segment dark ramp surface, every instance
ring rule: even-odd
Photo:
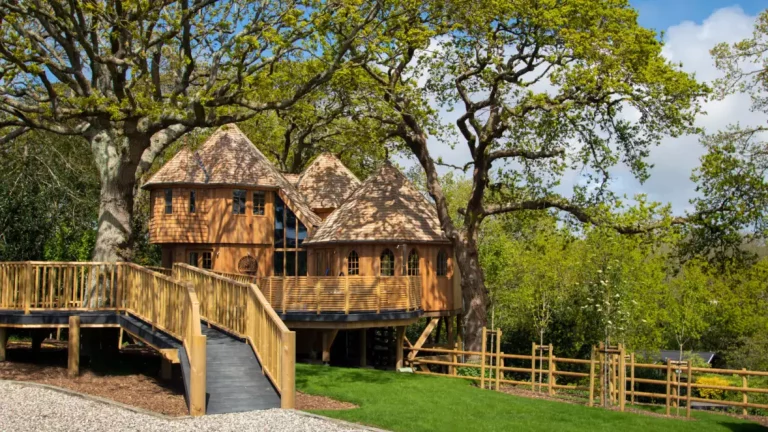
[[[208,400],[206,414],[216,414],[280,408],[280,399],[278,394],[263,372],[260,364],[250,346],[242,341],[214,328],[209,328],[204,324],[201,331],[207,338],[207,369],[206,388]]]

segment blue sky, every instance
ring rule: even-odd
[[[755,15],[760,11],[768,7],[768,3],[764,0],[747,0],[738,2],[719,0],[630,0],[631,4],[639,11],[639,23],[644,26],[658,31],[665,30],[671,26],[676,25],[684,21],[702,22],[716,10],[725,7],[740,6],[747,15]]]

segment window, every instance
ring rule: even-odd
[[[275,251],[273,260],[274,264],[274,276],[283,276],[284,272],[284,259],[285,253],[282,251]]]
[[[172,214],[173,212],[173,205],[172,207],[173,199],[173,190],[171,189],[166,189],[164,190],[165,200],[165,214]]]
[[[416,249],[412,249],[408,255],[407,268],[407,276],[419,276],[419,257],[418,253]]]
[[[441,249],[438,253],[437,258],[437,276],[447,276],[448,265],[447,262],[447,255],[445,251]]]
[[[212,253],[210,252],[203,252],[202,255],[202,268],[205,269],[212,269]]]
[[[192,266],[197,267],[199,266],[199,253],[197,252],[190,252],[188,258],[188,264]]]
[[[265,213],[265,191],[254,191],[253,194],[253,215],[259,215],[263,216]]]
[[[353,250],[349,253],[348,258],[348,269],[347,276],[355,276],[359,275],[359,257],[356,251]]]
[[[298,272],[297,276],[307,276],[308,272],[307,257],[307,251],[303,250],[297,251],[298,268]]]
[[[246,190],[233,190],[233,214],[238,215],[244,215],[246,206]]]
[[[247,255],[240,259],[238,263],[238,272],[243,273],[241,274],[256,275],[258,272],[258,264],[255,258],[254,259],[251,255]]]
[[[297,220],[295,215],[290,209],[286,207],[285,211],[286,215],[285,234],[286,232],[286,248],[293,248],[297,247]]]
[[[285,205],[283,201],[279,196],[275,195],[275,202],[274,206],[275,210],[275,219],[274,240],[274,244],[275,248],[283,248],[285,243],[284,238],[285,231],[284,224],[284,219]],[[282,263],[281,266],[281,270],[280,274],[282,274]]]
[[[307,236],[307,228],[303,225],[301,221],[298,221],[298,245],[301,246],[306,238]]]
[[[196,191],[192,190],[191,192],[190,190],[189,203],[189,213],[196,213]]]
[[[385,249],[382,253],[380,257],[380,274],[383,276],[394,276],[395,261],[393,252],[389,249]]]

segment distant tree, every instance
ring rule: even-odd
[[[363,66],[370,76],[370,95],[389,107],[375,118],[414,155],[426,173],[428,190],[435,202],[443,231],[453,244],[462,278],[467,349],[479,350],[482,327],[486,325],[488,296],[478,257],[478,234],[483,220],[491,216],[530,210],[566,212],[573,221],[611,225],[621,233],[634,233],[684,220],[665,216],[658,220],[636,219],[617,222],[609,211],[618,198],[610,192],[610,169],[622,162],[642,181],[648,177],[646,157],[663,136],[694,132],[693,121],[698,108],[697,100],[707,89],[662,56],[662,45],[654,32],[637,25],[637,13],[626,1],[575,0],[558,2],[455,2],[424,5],[422,12],[403,17],[385,32],[393,41],[385,52],[368,56]],[[452,165],[471,174],[472,192],[464,204],[461,224],[454,223],[438,175],[440,149],[452,142],[429,146],[430,138],[442,129],[432,100],[448,110],[458,109],[458,140],[469,159]],[[582,169],[586,176],[569,197],[558,193],[556,188],[569,168]]]
[[[371,26],[383,22],[396,5],[377,2],[327,2],[296,0],[277,2],[178,0],[145,2],[102,0],[85,2],[60,0],[38,1],[1,0],[0,13],[0,146],[31,130],[43,130],[62,135],[86,137],[101,184],[98,230],[93,259],[100,261],[130,260],[133,239],[132,218],[136,181],[158,155],[182,135],[197,127],[212,127],[248,119],[257,113],[288,108],[347,65],[350,48],[365,49],[376,41]],[[316,68],[290,81],[291,65],[311,61]]]

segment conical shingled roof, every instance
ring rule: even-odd
[[[331,214],[305,244],[360,242],[443,242],[447,241],[442,232],[434,206],[419,192],[413,186],[401,172],[388,162],[383,167],[362,183],[358,189],[336,210]]]
[[[183,148],[142,187],[147,188],[175,185],[211,185],[252,187],[257,186],[279,189],[282,197],[291,208],[304,223],[317,226],[323,222],[311,209],[305,200],[297,190],[235,125],[221,126],[195,153]]]
[[[329,153],[322,153],[303,171],[296,184],[298,190],[306,199],[312,209],[336,209],[361,185],[359,179],[337,158]]]

